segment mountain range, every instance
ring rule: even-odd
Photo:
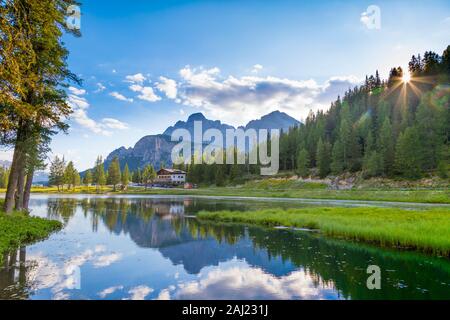
[[[236,129],[232,126],[221,122],[221,121],[208,119],[201,113],[194,113],[188,117],[187,121],[179,121],[174,125],[167,128],[162,134],[145,136],[138,141],[134,146],[129,148],[121,147],[111,152],[105,159],[105,168],[107,168],[113,159],[117,156],[122,169],[127,163],[131,172],[148,164],[152,164],[155,168],[159,168],[162,164],[171,165],[171,152],[176,143],[171,141],[171,134],[177,129],[187,129],[193,137],[194,121],[201,121],[203,131],[214,128],[222,132],[224,136],[227,129]],[[302,123],[283,112],[275,111],[266,115],[259,119],[250,121],[246,126],[238,127],[246,130],[249,129],[279,129],[285,131],[292,127],[301,125]]]

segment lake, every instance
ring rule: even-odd
[[[170,196],[84,196],[33,195],[29,205],[33,215],[59,220],[64,223],[64,229],[45,240],[4,256],[3,264],[0,268],[0,298],[5,299],[398,299],[450,299],[450,260],[442,257],[433,257],[418,253],[379,248],[364,244],[328,238],[314,232],[277,228],[263,228],[236,224],[228,225],[199,221],[194,217],[200,210],[251,210],[274,207],[289,208],[311,206],[347,206],[362,205],[362,202],[307,200],[225,198]],[[371,265],[379,266],[381,271],[381,290],[369,290],[366,283],[369,276],[366,269]],[[369,205],[390,206],[394,204],[373,202]],[[395,204],[399,207],[417,207],[412,204]]]

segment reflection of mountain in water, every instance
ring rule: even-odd
[[[158,249],[163,255],[163,256],[170,259],[174,264],[182,264],[184,268],[188,273],[195,274],[199,273],[202,268],[209,266],[217,266],[220,262],[224,262],[235,258],[246,260],[250,265],[259,267],[265,271],[274,275],[279,276],[284,275],[296,269],[297,269],[290,261],[283,262],[281,256],[271,257],[266,250],[256,249],[252,246],[252,241],[246,237],[232,245],[225,242],[221,243],[216,240],[211,238],[207,239],[200,239]]]
[[[127,215],[125,221],[119,220],[115,226],[113,231],[117,234],[123,233],[128,234],[133,241],[140,247],[151,248],[156,248],[165,247],[194,240],[187,230],[183,230],[177,233],[174,228],[171,221],[157,216],[152,217],[149,221],[144,221],[139,217],[132,215]]]
[[[201,228],[195,220],[190,219],[189,223],[186,223],[185,219],[178,217],[169,218],[163,215],[154,215],[150,220],[146,221],[135,215],[127,214],[124,220],[119,218],[111,231],[117,234],[123,233],[128,234],[133,241],[140,247],[153,248],[158,248],[162,255],[171,260],[173,264],[182,264],[187,272],[193,274],[199,273],[201,269],[207,266],[216,265],[234,258],[245,259],[249,264],[261,267],[264,271],[269,272],[275,275],[283,275],[296,269],[291,263],[282,261],[281,257],[271,257],[266,250],[254,248],[252,242],[244,232],[244,228],[240,228],[232,232],[236,235],[238,239],[235,243],[231,244],[226,241],[219,241],[211,235],[193,235],[194,229]]]
[[[202,223],[194,219],[184,217],[183,212],[190,214],[203,210],[241,209],[246,204],[232,203],[225,209],[223,203],[213,203],[205,201],[182,201],[171,199],[93,199],[80,204],[86,216],[91,215],[92,222],[101,221],[110,230],[117,234],[126,233],[140,247],[156,248],[174,264],[182,264],[187,273],[196,274],[204,267],[217,265],[235,258],[247,261],[251,265],[277,276],[285,275],[296,269],[301,268],[319,284],[323,283],[332,284],[345,298],[360,299],[422,299],[431,298],[450,299],[450,263],[447,259],[431,257],[414,253],[380,249],[375,247],[329,239],[307,233],[284,230],[270,230],[262,228],[208,223]],[[367,278],[366,268],[372,264],[382,267],[382,290],[368,290],[365,285]],[[61,203],[53,204],[49,202],[49,215],[54,216],[60,211],[66,221],[76,212],[73,203]]]

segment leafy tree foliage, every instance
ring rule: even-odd
[[[76,83],[80,82],[76,75],[69,71],[67,65],[68,52],[61,39],[64,32],[72,33],[78,36],[79,32],[75,30],[67,30],[65,22],[67,8],[77,2],[70,0],[6,0],[0,2],[0,132],[2,143],[14,146],[13,160],[5,198],[5,212],[11,213],[15,201],[15,209],[20,210],[26,207],[37,157],[35,153],[44,137],[48,137],[60,130],[66,130],[67,126],[64,122],[66,118],[72,111],[66,100],[66,94],[64,88],[72,81]]]
[[[301,149],[299,152],[297,159],[297,173],[302,177],[304,177],[308,176],[309,172],[309,163],[310,163],[308,151],[305,149]]]
[[[52,161],[50,166],[49,183],[50,186],[57,186],[59,192],[61,186],[62,188],[65,182],[65,161],[63,158],[61,159],[57,156],[56,155],[53,161]]]
[[[151,165],[147,165],[144,169],[142,174],[143,184],[144,182],[146,189],[148,186],[148,184],[153,182],[156,177],[156,172],[153,166]]]
[[[122,189],[125,190],[126,190],[130,181],[130,173],[129,169],[128,164],[125,164],[125,166],[123,172],[121,176]]]
[[[85,173],[83,180],[83,184],[87,186],[91,185],[93,181],[92,172],[91,170],[87,170]]]
[[[96,185],[97,186],[97,190],[99,190],[100,187],[106,185],[106,182],[107,180],[104,168],[104,164],[101,156],[99,156],[96,161],[94,169],[93,177],[93,181]]]
[[[110,185],[113,185],[113,191],[116,191],[116,185],[120,183],[121,181],[121,174],[119,160],[117,156],[115,156],[108,169],[108,179],[107,183]]]

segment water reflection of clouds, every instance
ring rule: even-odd
[[[119,290],[121,290],[125,287],[121,286],[114,286],[105,289],[98,293],[99,296],[103,299]]]
[[[260,299],[307,299],[311,300],[330,299],[337,299],[338,297],[332,284],[328,284],[302,270],[295,271],[285,276],[277,277],[273,275],[266,273],[260,268],[244,267],[232,267],[227,269],[215,268],[202,276],[197,280],[179,284],[177,288],[171,287],[161,290],[157,298],[162,300],[173,299],[213,300],[230,299],[241,299],[245,300]]]
[[[130,297],[128,298],[124,298],[124,300],[144,300],[148,295],[154,291],[155,290],[151,288],[144,285],[142,285],[130,289],[128,292],[130,295]]]
[[[115,262],[119,261],[122,257],[122,254],[118,253],[111,253],[113,254],[105,255],[101,256],[96,259],[93,263],[94,267],[99,268],[108,266]]]
[[[39,253],[29,256],[29,260],[32,261],[32,267],[27,274],[28,282],[32,284],[30,288],[34,291],[46,289],[50,289],[53,299],[69,299],[70,295],[64,290],[80,289],[80,285],[81,277],[79,268],[87,263],[91,263],[94,268],[102,268],[110,266],[113,263],[118,261],[122,258],[122,254],[114,252],[107,252],[106,247],[102,245],[98,245],[91,249],[87,249],[80,253],[71,257],[66,261],[62,263],[58,263]]]

